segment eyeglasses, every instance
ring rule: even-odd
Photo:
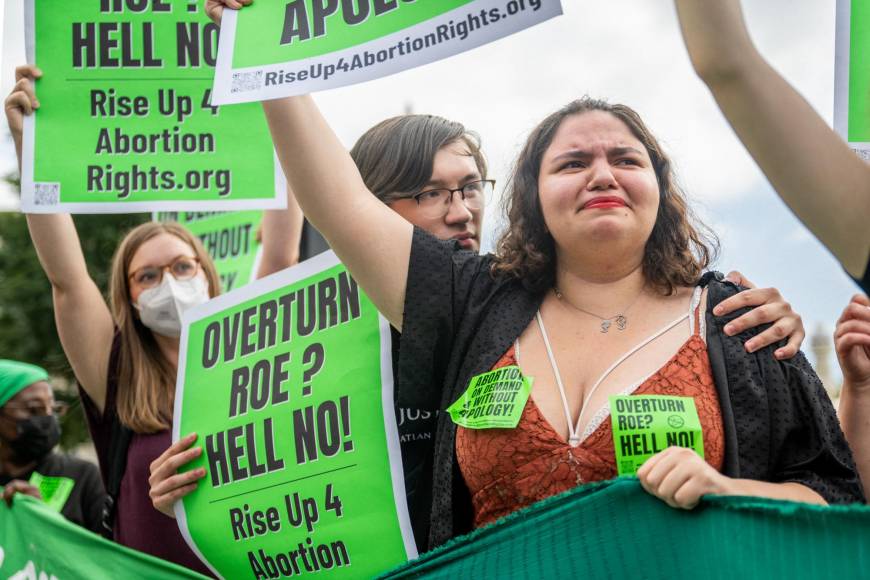
[[[175,279],[179,281],[189,280],[195,277],[199,270],[199,259],[187,256],[179,256],[170,263],[162,266],[146,266],[135,271],[128,276],[129,279],[139,286],[146,289],[155,287],[162,282],[164,271],[169,270]]]
[[[3,406],[3,410],[18,411],[27,411],[30,416],[44,416],[53,414],[59,416],[65,415],[70,406],[66,403],[62,402],[56,402],[49,406],[39,404],[19,405],[11,405],[7,404]]]
[[[441,188],[426,190],[411,196],[416,202],[422,214],[426,217],[431,219],[440,218],[447,214],[452,203],[454,193],[459,193],[467,209],[476,210],[483,208],[487,199],[491,194],[494,188],[495,180],[475,180],[455,189]]]

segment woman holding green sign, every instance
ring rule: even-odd
[[[132,229],[120,243],[112,263],[108,305],[87,269],[73,220],[68,214],[27,215],[30,233],[41,263],[52,286],[58,334],[77,379],[110,500],[103,520],[116,542],[204,573],[211,574],[185,543],[174,521],[152,507],[149,481],[151,464],[170,448],[172,420],[182,313],[220,293],[220,283],[214,264],[199,239],[178,223],[149,222]],[[39,108],[33,84],[42,74],[34,65],[16,69],[17,84],[5,103],[7,117],[20,162],[23,117]],[[285,232],[265,232],[263,237],[264,263],[259,272],[263,276],[295,263],[296,250]],[[276,212],[263,222],[266,230],[296,222]],[[198,472],[187,474],[188,490],[193,488]],[[183,455],[188,460],[202,452],[196,447]],[[196,438],[190,436],[181,441],[188,447]]]

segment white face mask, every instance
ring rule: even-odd
[[[207,281],[200,277],[195,277],[189,280],[177,281],[168,271],[163,277],[161,284],[156,287],[147,289],[140,293],[138,301],[132,305],[139,311],[140,319],[145,326],[157,334],[170,337],[179,337],[181,332],[181,320],[183,312],[190,308],[206,302],[209,298]]]

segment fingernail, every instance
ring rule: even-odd
[[[751,353],[755,351],[756,349],[756,344],[751,342],[746,344],[746,348],[747,352]]]
[[[204,468],[200,468],[199,470],[198,468],[198,475],[201,477],[205,476],[206,472]]]
[[[722,306],[718,306],[718,304],[714,309],[714,314],[719,315],[721,315],[722,314],[724,310]]]
[[[730,336],[730,335],[734,334],[735,330],[735,326],[731,324],[727,324],[724,328],[725,333]]]

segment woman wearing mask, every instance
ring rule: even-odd
[[[47,501],[67,519],[98,534],[101,529],[102,513],[105,501],[105,493],[96,467],[89,462],[70,456],[52,452],[60,439],[61,431],[58,419],[66,410],[66,405],[55,401],[47,372],[40,367],[12,360],[0,360],[0,483],[5,501],[11,503],[13,494],[20,493]],[[51,497],[43,497],[39,481],[49,481],[57,484]]]
[[[219,280],[212,260],[196,237],[176,223],[147,223],[134,228],[122,240],[112,261],[108,305],[89,275],[73,221],[67,214],[27,215],[30,233],[41,263],[52,286],[57,328],[63,348],[76,376],[107,489],[113,501],[108,508],[114,511],[112,535],[119,543],[209,575],[208,570],[186,545],[174,521],[153,508],[149,494],[149,467],[170,445],[182,313],[220,293]],[[16,69],[17,85],[6,101],[7,118],[20,161],[22,119],[38,107],[32,82],[42,74],[34,66]],[[297,255],[295,246],[287,242],[286,232],[264,232],[264,257],[268,265],[260,267],[260,276],[293,264]],[[282,216],[272,216],[263,224],[282,223]]]

